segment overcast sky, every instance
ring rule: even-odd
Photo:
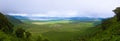
[[[111,11],[120,5],[120,0],[0,0],[0,12],[5,13],[11,15],[21,16],[34,17],[111,17],[115,14]]]

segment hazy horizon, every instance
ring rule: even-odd
[[[119,2],[118,1],[120,0],[113,1],[115,0],[0,0],[0,7],[1,5],[0,10],[0,12],[5,13],[10,15],[19,16],[23,16],[31,18],[38,17],[93,17],[100,18],[98,17],[102,18],[106,18],[114,16],[114,12],[113,14],[112,10],[119,6]]]

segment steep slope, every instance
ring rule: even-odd
[[[10,34],[12,34],[13,31],[13,26],[8,20],[2,13],[0,13],[0,41],[20,41],[17,38],[11,35]],[[9,34],[9,35],[8,34]]]
[[[1,12],[0,15],[0,29],[5,32],[10,31],[12,31],[12,28],[13,26],[8,20]]]
[[[96,30],[98,31],[94,34],[96,35],[94,35],[89,39],[87,40],[90,41],[119,41],[120,37],[120,22],[118,22],[116,21],[116,17],[114,17],[106,20],[100,25],[99,30]]]
[[[10,22],[15,25],[18,24],[22,24],[23,22],[18,19],[13,17],[14,16],[6,15],[5,15]]]
[[[85,35],[85,38],[84,38],[79,41],[120,41],[120,19],[119,21],[120,15],[119,17],[120,13],[120,7],[119,7],[114,10],[114,11],[116,15],[114,17],[110,18],[107,19],[102,21],[102,24],[101,24],[95,27],[98,28],[100,28],[95,31],[94,32],[96,33],[91,33],[93,34],[86,37]],[[93,28],[92,30],[94,30]],[[90,37],[89,38],[89,36],[90,36]]]

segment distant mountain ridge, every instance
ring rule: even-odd
[[[62,20],[66,20],[77,21],[97,21],[98,20],[99,21],[105,18],[96,18],[84,17],[33,17],[31,18],[23,16],[12,16],[21,20],[31,20],[35,21],[33,20],[42,21],[50,21],[55,20],[53,21],[57,20],[56,21]]]
[[[20,20],[30,20],[26,17],[22,16],[11,16],[14,17]]]

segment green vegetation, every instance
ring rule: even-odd
[[[0,15],[0,30],[2,30],[4,32],[8,33],[13,31],[13,27],[12,29],[13,26],[8,20],[1,12]]]
[[[71,40],[72,41],[76,40],[76,37],[77,39],[80,35],[84,34],[84,30],[85,31],[88,29],[93,27],[95,22],[79,22],[81,21],[77,22],[68,21],[64,20],[66,21],[62,21],[50,22],[46,22],[48,23],[45,22],[39,22],[37,21],[39,23],[43,23],[43,24],[32,24],[33,22],[37,22],[35,21],[34,21],[30,23],[29,21],[29,24],[26,24],[30,26],[27,28],[26,29],[26,30],[31,32],[33,36],[37,36],[41,35],[41,36],[50,40],[51,41],[67,41]],[[45,23],[46,23],[45,25],[44,23]],[[27,22],[27,23],[28,23],[28,22]]]
[[[19,29],[17,24],[16,26],[14,23],[14,26],[11,22],[13,21],[10,22],[6,16],[4,16],[1,12],[0,15],[0,41],[36,41],[36,39],[31,37],[31,33],[25,30],[24,30],[22,26],[21,27],[19,26],[20,27]],[[45,40],[40,40],[43,41],[50,41],[47,39],[43,39]]]
[[[95,30],[91,33],[87,33],[90,35],[84,35],[84,36],[79,38],[80,41],[120,41],[120,21],[119,23],[120,19],[118,18],[120,18],[119,14],[120,16],[120,7],[119,7],[114,10],[114,11],[116,15],[114,17],[103,20],[101,24],[97,26],[93,29],[90,30]],[[90,32],[92,31],[87,31]],[[95,29],[96,27],[96,31]]]
[[[116,15],[113,17],[106,19],[102,20],[101,24],[99,24],[101,22],[99,21],[91,21],[87,22],[75,21],[61,20],[63,21],[52,21],[48,22],[47,20],[47,22],[37,21],[24,21],[26,22],[21,24],[15,25],[14,23],[10,23],[13,21],[11,21],[1,13],[0,14],[0,41],[120,41],[120,7],[119,7],[114,10],[112,11],[114,11]],[[15,19],[10,18],[13,20]],[[19,20],[18,24],[20,22]],[[95,25],[98,24],[100,25]]]
[[[13,24],[13,25],[22,24],[23,22],[18,19],[13,17],[9,15],[5,15],[6,17],[9,21],[9,22]]]

